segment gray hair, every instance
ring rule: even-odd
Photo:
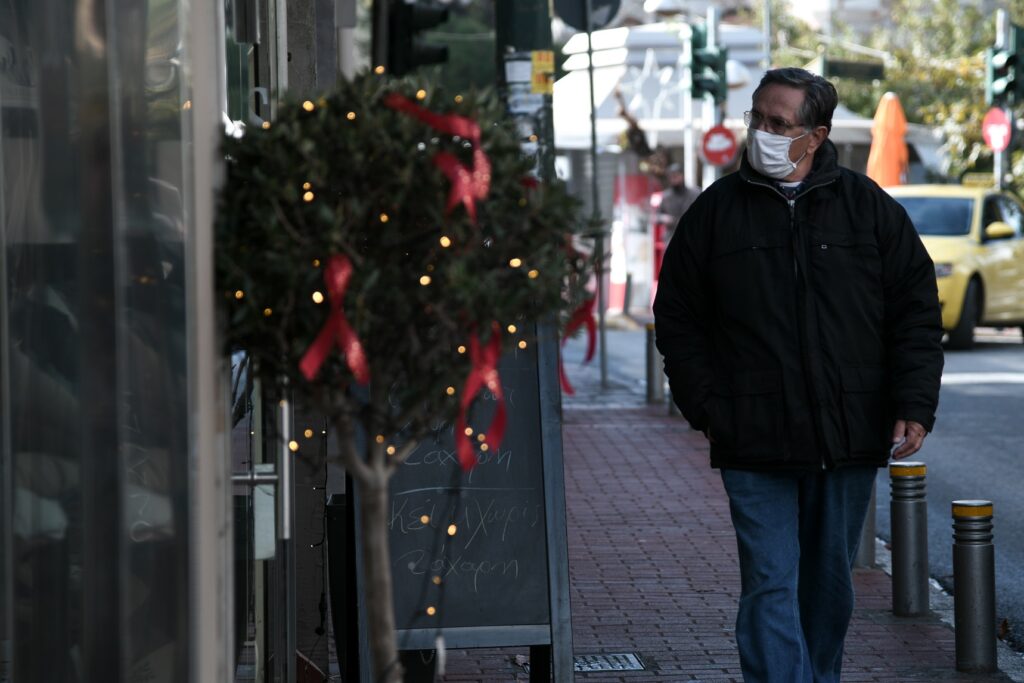
[[[823,77],[800,68],[790,68],[768,69],[752,95],[755,102],[762,89],[769,85],[778,84],[802,90],[805,94],[804,101],[798,113],[801,125],[808,127],[824,126],[831,132],[833,113],[838,103],[838,94],[833,84]]]

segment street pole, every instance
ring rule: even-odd
[[[693,88],[693,50],[692,27],[687,24],[686,29],[688,33],[683,47],[684,53],[683,58],[686,64],[684,73],[685,91],[683,98],[683,117],[684,177],[689,183],[693,183],[696,176],[696,155],[694,135],[693,104],[692,92]]]
[[[521,136],[521,148],[528,155],[533,154],[536,161],[535,170],[542,180],[554,180],[554,138],[552,102],[554,70],[554,59],[549,0],[495,0],[495,39],[499,90]],[[530,645],[530,682],[571,680],[573,675],[572,629],[568,602],[561,602],[554,590],[550,604],[550,644]],[[542,327],[552,325],[551,321],[538,321],[538,390],[543,394],[550,391],[558,392],[558,376],[543,368],[554,369],[554,363],[543,367],[545,358],[557,358],[558,349],[557,334],[541,334]],[[568,585],[569,578],[563,527],[549,546],[549,586]]]
[[[1006,175],[1011,146],[1007,146],[1006,151],[1000,150],[994,151],[993,160],[994,183],[996,188],[1000,190],[1004,189],[1004,179]],[[1008,41],[1009,24],[1008,15],[1005,9],[998,9],[996,15],[995,49],[1003,49]],[[1002,107],[1004,112],[1010,119],[1010,131],[1011,141],[1014,133],[1011,107]]]
[[[605,233],[604,224],[600,216],[598,184],[598,161],[596,128],[597,120],[594,79],[592,27],[592,0],[583,0],[587,42],[589,90],[590,104],[591,144],[590,154],[591,164],[591,172],[590,176],[592,219],[595,225],[600,225],[595,244],[595,269],[597,284],[597,302],[598,314],[600,382],[602,390],[608,388],[606,337],[604,272]]]

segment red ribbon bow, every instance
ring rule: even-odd
[[[445,211],[450,212],[459,202],[463,204],[472,221],[476,223],[476,200],[483,200],[489,192],[491,173],[490,161],[482,149],[480,140],[481,132],[479,124],[474,120],[458,115],[442,115],[423,108],[407,98],[396,93],[391,93],[384,98],[384,104],[390,108],[413,117],[442,133],[461,137],[471,142],[473,146],[473,169],[467,168],[452,152],[440,151],[433,156],[434,163],[451,181],[451,189]]]
[[[364,348],[348,321],[343,310],[344,295],[353,271],[353,267],[349,259],[343,255],[330,256],[324,270],[324,280],[330,305],[330,314],[323,327],[300,361],[300,370],[308,381],[312,381],[327,358],[332,346],[336,343],[344,354],[348,366],[359,383],[365,385],[369,380],[369,369]]]
[[[588,335],[588,344],[584,363],[590,362],[594,356],[596,345],[596,333],[597,327],[593,312],[595,302],[595,298],[590,298],[581,304],[571,316],[566,326],[562,341],[563,346],[576,330],[585,324]],[[565,393],[571,395],[575,393],[573,388],[569,382],[561,358],[559,358],[559,373],[561,386]]]
[[[500,328],[494,323],[490,341],[486,347],[481,348],[479,337],[475,331],[471,336],[469,342],[469,352],[473,367],[466,381],[462,394],[456,428],[457,451],[460,464],[465,471],[470,470],[476,463],[473,440],[466,433],[466,417],[469,407],[478,391],[485,387],[495,396],[497,403],[496,411],[486,436],[487,448],[498,449],[506,429],[507,417],[504,397],[497,366],[501,353]]]

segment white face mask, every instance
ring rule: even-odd
[[[795,138],[788,137],[752,128],[748,129],[747,150],[748,159],[753,168],[763,175],[780,180],[792,174],[806,155],[806,150],[796,162],[790,160],[789,153],[790,147],[793,142],[809,134],[809,131]]]

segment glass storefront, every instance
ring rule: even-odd
[[[188,4],[179,0],[117,1],[0,0],[0,544],[0,681],[189,681],[189,454],[187,253],[189,197],[186,164],[191,103],[182,75],[183,16]]]

